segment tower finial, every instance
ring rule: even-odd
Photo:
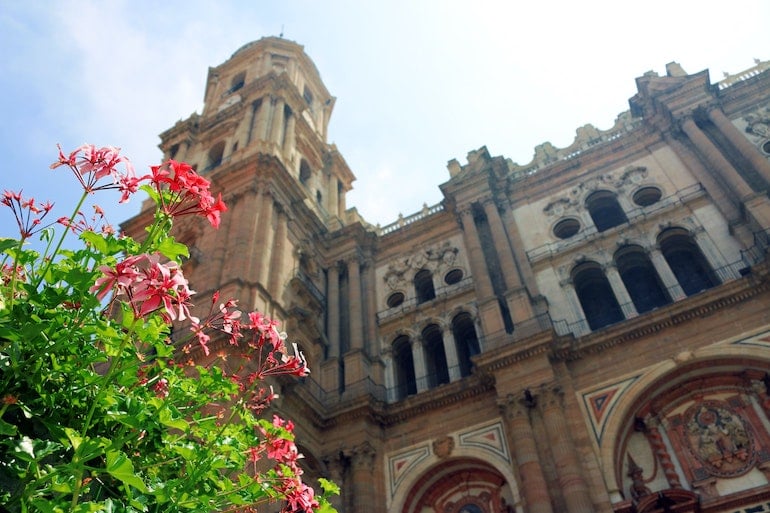
[[[284,34],[284,26],[282,23],[281,30],[279,36],[281,38],[283,38]]]

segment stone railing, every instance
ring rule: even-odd
[[[398,220],[383,227],[377,227],[377,234],[381,236],[394,232],[417,221],[428,217],[434,214],[444,211],[444,207],[443,202],[430,206],[424,203],[422,210],[405,217],[400,213]]]

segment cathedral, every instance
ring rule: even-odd
[[[344,513],[535,513],[770,512],[770,61],[712,83],[708,70],[689,75],[675,62],[667,64],[665,77],[650,71],[636,79],[637,92],[609,130],[581,126],[572,145],[560,149],[547,142],[536,147],[532,161],[523,166],[481,148],[469,152],[466,161],[449,160],[442,201],[384,227],[370,224],[345,200],[355,178],[338,147],[327,142],[327,128],[335,102],[302,45],[271,36],[242,46],[225,62],[208,70],[203,109],[159,135],[164,158],[189,162],[221,192],[228,207],[218,231],[191,216],[178,221],[174,235],[191,249],[184,273],[201,298],[219,290],[223,298],[237,298],[243,310],[258,310],[277,320],[310,361],[310,377],[276,381],[275,410],[294,420],[307,480],[329,477],[343,489],[334,506]],[[152,213],[146,209],[122,225],[127,233],[137,233]]]

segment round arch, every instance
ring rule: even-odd
[[[630,440],[634,433],[646,428],[642,422],[647,413],[656,413],[666,410],[665,401],[670,401],[671,407],[683,404],[686,399],[703,395],[703,384],[711,381],[718,387],[736,387],[741,380],[746,381],[764,375],[770,365],[770,359],[763,348],[757,346],[730,344],[720,344],[691,352],[685,352],[658,365],[642,376],[623,393],[612,417],[607,420],[600,448],[601,464],[605,482],[614,502],[628,495],[623,485],[628,484],[627,467],[631,465],[625,455]],[[681,464],[676,463],[676,473],[682,474]]]
[[[412,481],[404,484],[402,494],[397,495],[390,510],[402,513],[419,513],[428,506],[435,511],[460,511],[465,507],[469,511],[479,511],[483,513],[497,513],[502,503],[514,505],[519,503],[519,496],[513,475],[504,467],[486,457],[482,460],[476,455],[463,455],[459,450],[457,456],[442,460],[434,457],[414,472]]]

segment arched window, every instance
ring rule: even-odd
[[[441,330],[438,325],[432,324],[425,328],[422,333],[423,344],[423,348],[425,356],[428,382],[428,387],[434,387],[440,384],[448,383],[450,382],[447,362]]]
[[[225,145],[225,141],[220,141],[213,146],[209,151],[205,171],[208,171],[213,169],[222,164]]]
[[[671,301],[653,265],[644,251],[640,246],[626,246],[621,248],[616,252],[614,257],[618,272],[631,298],[638,313],[643,313],[667,304]]]
[[[572,272],[572,280],[579,300],[587,321],[591,330],[595,330],[625,319],[610,285],[599,264],[592,262],[585,262],[575,267]]]
[[[435,291],[431,272],[425,269],[423,269],[416,274],[414,278],[414,283],[416,294],[418,304],[432,300],[435,298]]]
[[[680,228],[669,228],[660,233],[657,240],[661,251],[685,294],[689,296],[717,285],[720,283],[697,244],[687,230]]]
[[[239,73],[233,77],[229,91],[226,93],[232,93],[242,88],[245,84],[245,79],[246,73],[245,71]]]
[[[598,231],[601,232],[627,222],[627,218],[623,210],[619,204],[614,193],[607,191],[597,191],[589,195],[586,201],[586,206]]]
[[[455,316],[452,321],[452,333],[455,340],[458,362],[461,376],[465,377],[471,374],[473,363],[470,358],[480,353],[480,348],[479,343],[472,318],[466,311]]]
[[[410,339],[405,335],[401,335],[394,340],[393,345],[393,357],[396,391],[396,398],[400,400],[406,397],[417,393],[416,380]]]
[[[299,180],[301,184],[306,185],[311,177],[311,169],[309,165],[306,160],[302,159],[300,164],[299,175]]]

